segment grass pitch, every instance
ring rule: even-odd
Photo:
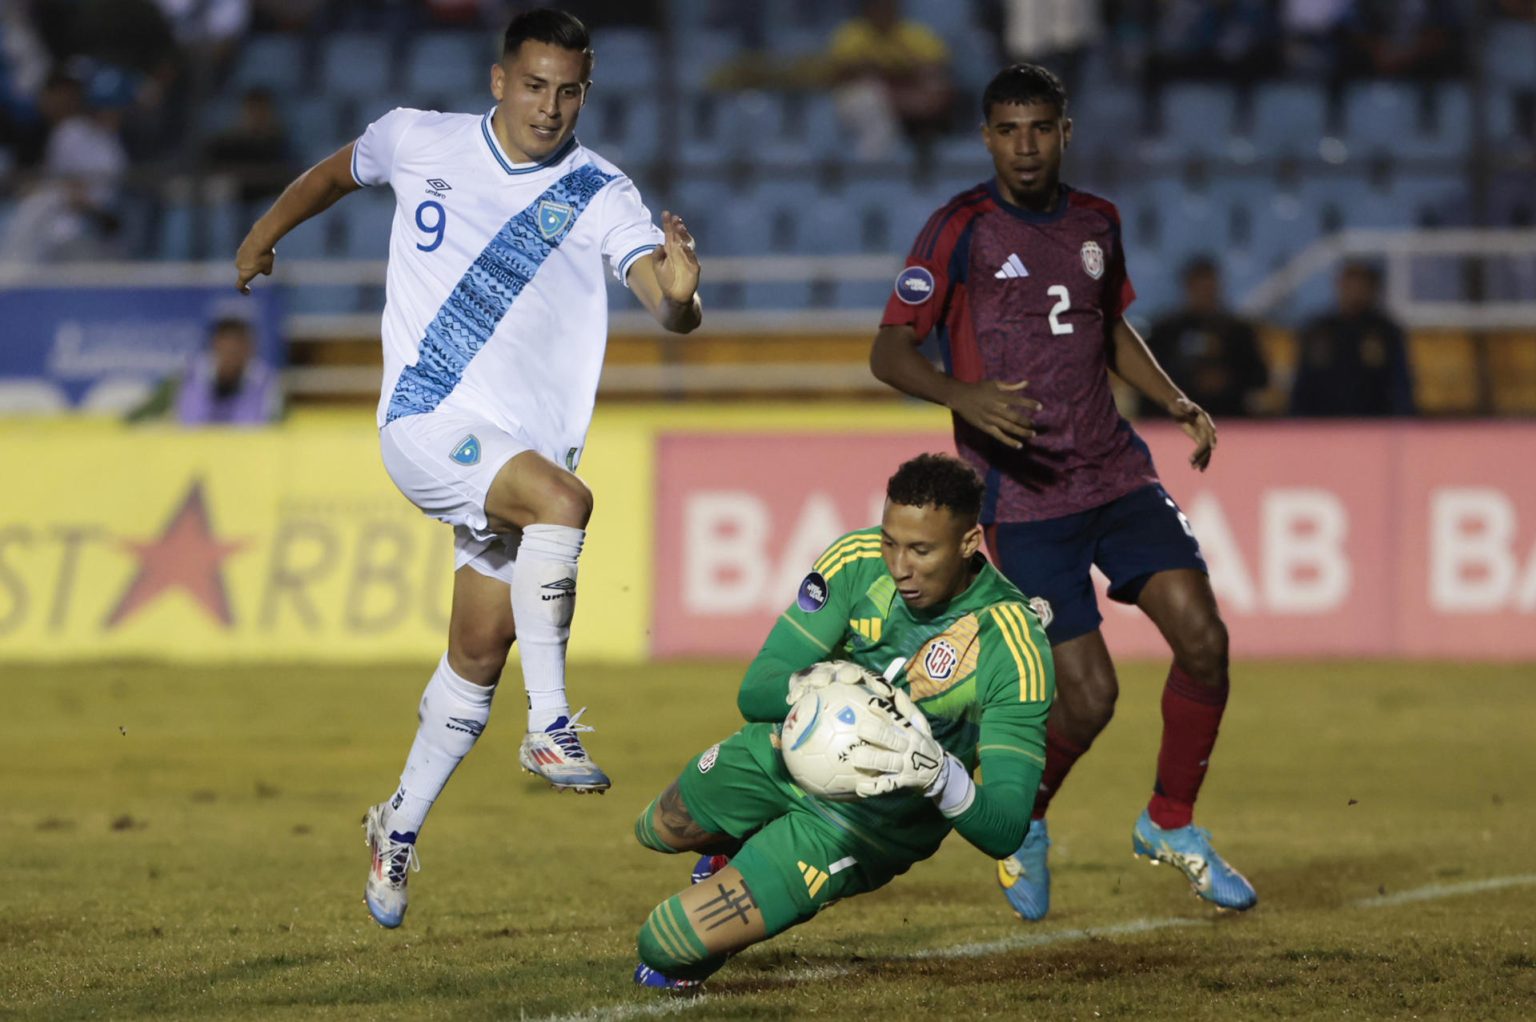
[[[959,839],[881,892],[836,906],[811,923],[732,961],[701,998],[671,998],[630,986],[635,930],[653,904],[683,884],[692,859],[648,853],[631,840],[632,819],[691,755],[733,730],[737,664],[574,670],[572,687],[599,729],[588,746],[618,782],[605,798],[556,795],[516,769],[523,710],[515,674],[486,734],[438,804],[424,834],[407,925],[390,933],[373,925],[360,900],[367,858],[357,819],[390,791],[414,731],[414,706],[431,664],[372,668],[5,667],[0,824],[8,838],[0,864],[0,1017],[13,1018],[703,1018],[1268,1018],[1536,1018],[1536,673],[1529,667],[1379,664],[1241,665],[1199,818],[1261,894],[1257,909],[1223,917],[1189,895],[1181,876],[1132,859],[1128,834],[1153,777],[1161,665],[1124,665],[1119,716],[1071,778],[1052,811],[1054,904],[1049,920],[1026,927],[1007,912],[985,859]]]

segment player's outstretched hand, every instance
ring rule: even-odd
[[[238,250],[235,261],[237,272],[237,289],[244,294],[250,294],[250,282],[258,275],[270,275],[274,269],[275,251],[271,246],[262,246],[254,243],[248,235]]]
[[[1011,383],[994,380],[959,384],[948,406],[964,420],[1010,448],[1018,449],[1035,436],[1033,414],[1042,407],[1040,403],[1023,395],[1022,391],[1030,385],[1026,379]]]
[[[656,252],[654,265],[657,281],[665,297],[676,304],[690,303],[697,291],[700,275],[700,267],[693,238],[680,216],[663,210],[662,223],[664,243]]]
[[[1180,396],[1168,408],[1169,413],[1188,436],[1196,442],[1196,448],[1190,459],[1190,464],[1202,472],[1209,466],[1217,440],[1217,431],[1211,418],[1204,410],[1186,397]]]

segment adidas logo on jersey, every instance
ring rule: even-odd
[[[1029,276],[1029,272],[1018,255],[1013,252],[994,275],[996,279],[1024,278]]]

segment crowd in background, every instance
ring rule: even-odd
[[[120,198],[128,175],[188,170],[228,182],[229,199],[256,213],[299,168],[279,104],[264,87],[243,90],[233,116],[216,131],[194,130],[196,106],[225,87],[242,40],[256,32],[288,32],[317,38],[341,28],[359,28],[404,36],[441,27],[493,32],[521,5],[498,0],[12,0],[0,7],[0,195],[14,210],[0,232],[0,262],[129,257],[119,228]],[[1154,118],[1158,91],[1176,80],[1219,81],[1241,90],[1263,79],[1291,77],[1334,84],[1362,76],[1427,81],[1469,74],[1469,30],[1508,19],[1536,20],[1536,0],[980,0],[973,19],[992,52],[992,62],[1033,59],[1059,70],[1071,89],[1088,89],[1085,55],[1097,50],[1116,75],[1139,84]],[[856,159],[886,159],[901,137],[922,149],[974,126],[974,99],[958,86],[956,59],[943,38],[898,0],[790,0],[776,5],[697,0],[679,5],[656,0],[574,0],[565,4],[595,27],[654,26],[681,7],[704,29],[737,34],[749,55],[713,72],[720,87],[823,88],[833,92]],[[1298,366],[1288,411],[1305,415],[1410,414],[1414,408],[1403,332],[1381,306],[1379,274],[1367,264],[1351,264],[1339,275],[1337,308],[1298,331]],[[1151,346],[1197,400],[1225,417],[1282,410],[1255,403],[1269,381],[1252,329],[1223,306],[1220,262],[1214,255],[1193,261],[1183,273],[1184,303],[1154,324]],[[788,8],[824,37],[810,56],[764,53],[775,32],[766,21]]]

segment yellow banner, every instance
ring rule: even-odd
[[[0,420],[0,660],[65,660],[137,657],[191,661],[367,661],[436,658],[446,643],[453,557],[451,528],[421,515],[392,485],[382,467],[371,410],[305,414],[266,430],[137,428],[93,420]],[[901,406],[621,407],[598,413],[579,472],[597,497],[582,564],[580,598],[570,649],[574,661],[638,662],[650,655],[655,437],[663,430],[877,430],[934,424],[934,413]]]

